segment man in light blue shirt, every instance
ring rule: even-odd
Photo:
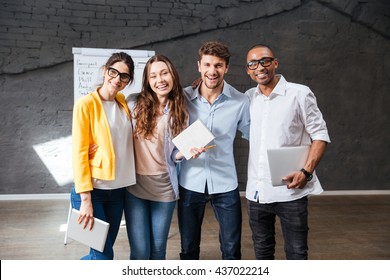
[[[179,227],[181,236],[181,259],[199,259],[201,235],[201,229],[206,203],[210,201],[220,227],[219,238],[221,245],[222,259],[241,259],[241,229],[242,221],[241,204],[233,151],[233,145],[237,130],[241,132],[243,138],[248,138],[250,121],[249,112],[249,101],[247,97],[224,81],[224,76],[228,70],[230,55],[228,48],[220,42],[207,42],[200,47],[199,54],[198,69],[201,75],[202,82],[197,88],[187,87],[185,91],[188,101],[189,120],[191,124],[199,118],[216,137],[210,145],[217,145],[210,149],[199,148],[192,160],[183,160],[179,177],[180,193],[178,208]]]

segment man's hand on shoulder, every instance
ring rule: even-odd
[[[196,88],[201,84],[202,80],[203,79],[199,78],[195,80],[194,80],[191,85],[191,86],[194,90]]]

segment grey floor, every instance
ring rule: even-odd
[[[390,195],[349,195],[333,196],[322,195],[309,197],[309,258],[313,260],[390,260]],[[69,202],[65,199],[48,199],[44,200],[0,200],[0,260],[69,260],[78,259],[89,250],[83,245],[69,239],[68,245],[64,245],[64,238]],[[201,259],[207,260],[221,259],[218,238],[218,226],[210,206],[208,206],[202,230]],[[242,258],[247,260],[254,259],[252,240],[245,208],[246,203],[243,197],[243,217]],[[180,239],[175,212],[168,241],[167,259],[175,260],[179,259]],[[120,229],[118,239],[115,245],[115,259],[126,260],[129,255],[129,247],[126,234],[126,229],[124,225]],[[284,259],[283,242],[279,224],[277,223],[276,238],[277,236],[276,259]]]

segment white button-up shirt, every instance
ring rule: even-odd
[[[280,79],[273,91],[268,97],[262,94],[258,87],[252,88],[244,93],[250,98],[250,114],[251,118],[250,133],[250,148],[248,166],[248,177],[246,193],[246,198],[252,201],[256,201],[262,203],[268,203],[290,201],[303,197],[309,194],[320,194],[323,190],[317,177],[314,173],[313,179],[302,189],[289,189],[285,186],[272,186],[267,153],[267,149],[288,146],[293,146],[310,145],[312,140],[321,140],[326,142],[330,142],[326,124],[319,109],[314,95],[309,88],[303,85],[287,82],[282,75],[278,75]]]

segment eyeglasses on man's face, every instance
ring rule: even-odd
[[[125,73],[121,73],[117,70],[113,68],[109,67],[107,70],[107,73],[110,77],[115,78],[119,75],[121,83],[122,82],[127,83],[131,80],[131,76],[129,74]]]
[[[258,60],[253,60],[248,62],[247,65],[248,69],[252,70],[256,70],[258,68],[259,64],[264,67],[266,67],[270,66],[275,59],[276,58],[269,57],[265,57]]]

